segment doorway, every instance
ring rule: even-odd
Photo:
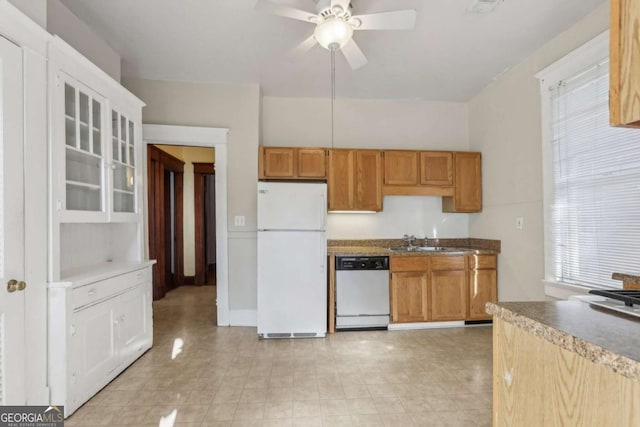
[[[216,318],[218,326],[230,326],[229,310],[228,255],[227,204],[227,147],[228,129],[205,127],[143,124],[143,133],[145,144],[168,144],[184,146],[210,147],[215,149],[215,163],[216,167],[215,192],[216,266]],[[145,212],[146,223],[148,223],[149,212]]]

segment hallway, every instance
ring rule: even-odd
[[[255,328],[215,327],[215,286],[184,286],[169,292],[165,298],[154,303],[154,347],[66,421],[67,426],[127,425],[142,426],[364,426],[487,426],[491,424],[491,327],[410,331],[342,332],[324,339],[261,341],[257,339]]]

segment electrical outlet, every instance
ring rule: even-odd
[[[234,222],[235,226],[245,226],[245,216],[235,216],[234,218]]]
[[[516,217],[516,229],[522,230],[523,228],[524,218],[522,217]]]

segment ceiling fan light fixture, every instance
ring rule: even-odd
[[[344,20],[336,17],[327,18],[323,23],[318,24],[314,32],[314,36],[317,42],[324,48],[330,50],[337,45],[338,49],[343,47],[351,40],[353,33],[353,27]]]
[[[358,29],[362,24],[362,21],[358,18],[354,17],[350,17],[352,18],[349,18],[348,22],[354,29]]]

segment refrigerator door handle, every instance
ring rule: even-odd
[[[322,224],[323,224],[322,229],[325,230],[327,229],[327,210],[328,208],[327,203],[326,196],[327,195],[323,194],[321,196],[323,203],[322,202],[323,207],[322,212],[323,217]]]

